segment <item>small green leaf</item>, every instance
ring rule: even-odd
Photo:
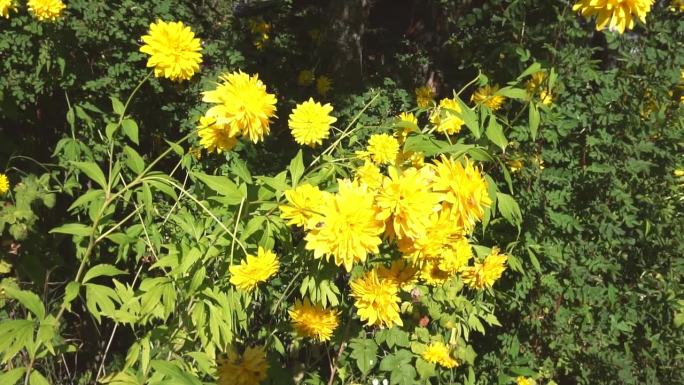
[[[495,115],[491,114],[489,120],[489,124],[486,131],[486,136],[497,146],[503,150],[505,150],[508,142],[503,131],[503,127],[498,122]]]
[[[504,218],[510,223],[514,225],[520,229],[520,225],[522,224],[522,216],[520,208],[518,204],[513,197],[505,193],[497,192],[498,208]]]
[[[139,144],[139,129],[137,123],[131,119],[127,118],[122,121],[123,132],[134,144]]]
[[[177,143],[166,140],[165,141],[176,154],[180,156],[183,156],[185,152],[184,152],[183,148],[179,145]]]
[[[305,170],[303,162],[303,156],[301,148],[295,157],[290,162],[289,170],[292,182],[292,186],[294,187],[298,185],[299,180],[302,176]]]
[[[536,140],[538,129],[540,122],[540,114],[536,105],[536,104],[531,102],[529,105],[529,121],[530,133],[533,140]]]
[[[32,313],[37,317],[41,319],[45,318],[45,309],[43,303],[38,295],[32,292],[22,290],[14,286],[10,285],[4,285],[0,287],[5,291],[7,296],[14,299],[18,301]]]
[[[30,377],[29,382],[30,385],[50,385],[46,378],[39,372],[38,371],[34,369],[31,373]]]
[[[377,363],[377,356],[378,346],[374,341],[367,339],[353,339],[350,343],[350,347],[352,351],[350,356],[355,359],[358,368],[365,376]]]
[[[24,376],[26,369],[23,367],[18,367],[13,369],[12,369],[0,374],[0,384],[7,385],[14,385]]]
[[[112,265],[108,264],[100,264],[95,266],[88,270],[84,276],[82,283],[84,284],[96,277],[103,276],[114,276],[119,275],[126,274],[126,272],[119,269]]]
[[[125,146],[123,150],[126,156],[125,164],[136,174],[141,174],[144,170],[145,163],[143,159],[138,152],[129,146]]]
[[[494,95],[498,95],[513,99],[517,99],[524,100],[528,99],[528,93],[524,89],[509,87],[504,87],[497,91]]]
[[[74,235],[81,236],[89,236],[92,232],[92,228],[88,226],[78,223],[72,223],[70,224],[66,224],[53,229],[48,232],[51,233],[57,233]]]
[[[125,108],[123,104],[119,99],[114,96],[110,96],[110,99],[112,104],[112,108],[115,113],[119,115],[121,115],[125,112]]]
[[[223,196],[228,197],[237,204],[244,198],[243,194],[235,183],[227,177],[223,176],[217,176],[209,175],[197,172],[194,172],[193,175],[205,184],[212,190]]]
[[[523,73],[518,76],[516,80],[519,81],[526,77],[531,75],[541,70],[541,66],[538,62],[534,62],[536,63],[531,64]]]
[[[70,304],[77,296],[79,292],[81,287],[79,283],[74,281],[70,281],[67,285],[65,289],[65,294],[63,299],[63,303],[66,304]]]
[[[82,162],[72,161],[71,163],[90,178],[104,188],[108,187],[107,186],[107,181],[104,174],[97,164],[93,162]]]
[[[68,211],[74,210],[74,209],[84,205],[96,199],[104,198],[104,190],[100,189],[91,189],[86,192],[80,196],[69,206]]]

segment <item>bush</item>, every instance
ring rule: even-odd
[[[0,341],[1,383],[221,383],[391,383],[538,384],[569,383],[681,383],[682,379],[683,265],[680,170],[684,120],[680,101],[683,34],[681,14],[666,1],[655,3],[645,22],[624,33],[594,30],[594,21],[580,18],[568,3],[551,1],[327,1],[320,4],[285,1],[234,2],[122,1],[110,2],[71,1],[54,21],[41,20],[23,3],[1,20],[0,149],[11,188],[0,211],[3,251],[0,261]],[[152,22],[181,20],[202,41],[185,43],[202,51],[202,66],[174,82],[144,66],[150,55],[140,51]],[[242,117],[245,110],[264,114]],[[299,124],[307,135],[291,130]]]

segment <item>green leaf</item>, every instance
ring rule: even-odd
[[[18,301],[39,319],[45,318],[45,309],[43,303],[40,298],[34,293],[29,291],[25,291],[11,285],[2,285],[1,288],[3,288],[7,296],[14,299]]]
[[[144,170],[145,165],[143,159],[138,152],[129,146],[125,146],[123,150],[126,156],[125,163],[130,170],[137,174],[141,174]]]
[[[494,94],[497,95],[504,96],[508,98],[514,99],[527,100],[529,96],[526,90],[518,88],[508,87],[503,87]]]
[[[107,139],[111,141],[113,137],[114,134],[119,126],[117,123],[111,122],[109,124],[108,122],[105,128],[105,131]]]
[[[72,161],[71,163],[90,178],[97,183],[103,188],[107,188],[107,181],[102,171],[96,163],[92,162],[82,162]]]
[[[503,150],[505,150],[508,142],[503,131],[503,127],[498,122],[495,115],[491,114],[489,118],[489,124],[486,131],[486,136],[496,145]]]
[[[86,192],[80,196],[69,206],[68,211],[71,211],[76,208],[83,206],[92,201],[96,199],[103,198],[105,194],[103,189],[91,189]]]
[[[7,385],[14,385],[23,377],[26,370],[24,367],[18,367],[13,369],[12,369],[0,374],[0,384]]]
[[[305,170],[303,160],[302,150],[300,149],[295,157],[290,162],[289,170],[292,182],[292,186],[294,187],[298,185],[299,180],[302,176]]]
[[[530,261],[537,272],[541,274],[541,269],[540,264],[535,254],[530,247],[527,247],[528,254],[530,259]]]
[[[65,294],[63,300],[63,302],[66,306],[69,311],[70,309],[70,304],[77,296],[80,290],[81,285],[78,282],[72,281],[67,284],[67,285],[65,289]]]
[[[350,347],[352,350],[350,356],[356,360],[356,364],[359,370],[365,375],[377,364],[377,356],[378,346],[374,341],[367,339],[353,339],[350,343]]]
[[[477,114],[464,103],[459,97],[454,94],[454,97],[458,103],[461,109],[460,115],[464,122],[471,132],[476,139],[479,139],[481,135],[480,127],[478,121]]]
[[[538,62],[534,62],[536,63],[531,64],[525,71],[516,78],[517,81],[519,81],[526,77],[531,75],[541,70],[541,66]]]
[[[497,192],[498,209],[506,220],[520,229],[520,225],[522,224],[522,216],[520,208],[518,204],[513,197],[505,193]]]
[[[134,144],[139,144],[139,129],[137,123],[131,119],[127,118],[122,121],[123,132]]]
[[[169,384],[188,385],[202,385],[202,382],[198,379],[192,374],[183,370],[179,366],[174,363],[165,361],[157,360],[152,360],[151,363],[152,368],[158,372],[163,374],[167,377],[172,380]]]
[[[467,144],[449,144],[448,142],[435,139],[432,135],[419,134],[417,135],[412,135],[407,138],[404,145],[404,152],[421,152],[424,156],[428,157],[444,153],[454,154],[455,158],[459,156],[475,146]]]
[[[413,354],[407,350],[400,350],[395,353],[388,355],[384,357],[380,364],[380,371],[391,372],[396,368],[403,365],[409,364],[413,358]]]
[[[412,365],[408,364],[403,364],[391,370],[390,377],[390,384],[407,385],[415,385],[416,370]]]
[[[540,114],[537,107],[535,103],[531,102],[529,105],[529,124],[532,140],[536,140],[537,135],[540,122]]]
[[[419,357],[416,361],[416,369],[418,373],[421,378],[428,378],[434,376],[436,372],[435,369],[436,368],[435,364],[426,361]]]
[[[214,191],[223,196],[230,198],[233,204],[239,204],[245,196],[234,182],[227,177],[223,176],[217,176],[209,175],[197,172],[194,172],[193,175]]]
[[[182,147],[178,144],[177,143],[166,140],[165,141],[176,154],[180,156],[183,156],[185,152],[184,151]]]
[[[86,306],[89,311],[96,319],[99,323],[101,320],[101,315],[112,315],[115,310],[115,306],[114,302],[118,297],[115,291],[109,287],[90,283],[85,285],[86,291]]]
[[[123,104],[119,99],[114,96],[110,96],[110,99],[112,104],[112,108],[115,113],[119,115],[121,115],[125,112],[125,108]]]
[[[71,224],[66,224],[53,229],[48,232],[51,233],[57,233],[74,235],[81,236],[87,236],[91,235],[92,229],[91,227],[78,223],[69,223]]]
[[[50,385],[46,378],[39,372],[38,371],[34,369],[31,373],[30,375],[29,384],[32,385]]]
[[[128,274],[124,271],[120,270],[114,266],[109,264],[100,264],[93,267],[86,272],[82,281],[83,285],[84,284],[96,277],[103,276],[115,276],[117,275]]]

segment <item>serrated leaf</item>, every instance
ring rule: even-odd
[[[14,385],[24,376],[26,369],[23,367],[18,367],[13,369],[8,370],[0,375],[0,384],[7,385]]]
[[[350,343],[350,347],[352,351],[350,355],[356,362],[358,368],[363,374],[367,374],[377,363],[377,354],[378,346],[374,341],[367,339],[353,339]]]
[[[46,314],[44,305],[41,299],[35,293],[28,291],[22,290],[18,288],[11,285],[4,285],[0,287],[4,289],[5,293],[8,297],[12,298],[18,301],[39,319],[44,319]]]
[[[81,286],[78,282],[72,281],[66,285],[65,292],[63,300],[63,303],[67,305],[67,308],[70,309],[70,303],[77,297]]]
[[[103,188],[107,188],[107,181],[103,172],[98,165],[93,162],[82,162],[72,161],[71,163],[77,168],[85,174],[92,180],[99,184]]]
[[[30,375],[29,384],[32,385],[50,385],[46,378],[39,372],[38,371],[34,369],[31,373]]]
[[[84,285],[86,289],[85,293],[86,295],[86,307],[99,323],[101,320],[101,315],[112,315],[115,310],[114,300],[118,298],[115,291],[109,287],[90,283]]]

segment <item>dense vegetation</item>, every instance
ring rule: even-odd
[[[366,384],[385,379],[392,384],[684,384],[684,83],[684,8],[679,1],[654,1],[645,19],[620,34],[619,25],[596,30],[596,18],[582,18],[571,2],[543,0],[414,0],[112,1],[70,0],[53,20],[40,20],[37,0],[0,2],[4,17],[0,17],[0,174],[8,176],[8,190],[0,198],[0,384],[113,384]],[[225,151],[213,152],[204,136],[224,115],[211,113],[210,93],[225,74],[258,74],[276,107],[262,142],[241,126],[223,142]],[[151,55],[140,50],[156,21],[182,21],[201,41],[201,65],[185,80],[164,78],[146,66]],[[363,253],[332,250],[336,240],[321,241],[332,214],[327,206],[299,223],[286,213],[299,187],[308,185],[308,200],[337,200],[337,214],[375,213],[358,220],[368,235]],[[333,110],[311,114],[334,126],[318,147],[292,134],[293,111],[312,98]],[[403,216],[383,203],[398,179],[432,206]],[[393,305],[380,309],[377,322],[362,315],[362,286],[387,294]],[[451,193],[434,176],[449,161],[455,170],[475,165]],[[421,239],[436,240],[439,229],[460,242],[439,244],[439,257],[415,256]],[[273,251],[277,260],[245,274],[238,268],[253,256],[264,263]],[[303,301],[309,301],[323,313],[296,324]],[[466,210],[442,223],[433,208],[455,212],[462,202]],[[500,261],[496,246],[504,258],[492,276],[481,276],[489,261]],[[268,96],[254,97],[266,106]],[[323,325],[313,333],[306,325]],[[339,240],[348,235],[338,226]]]

